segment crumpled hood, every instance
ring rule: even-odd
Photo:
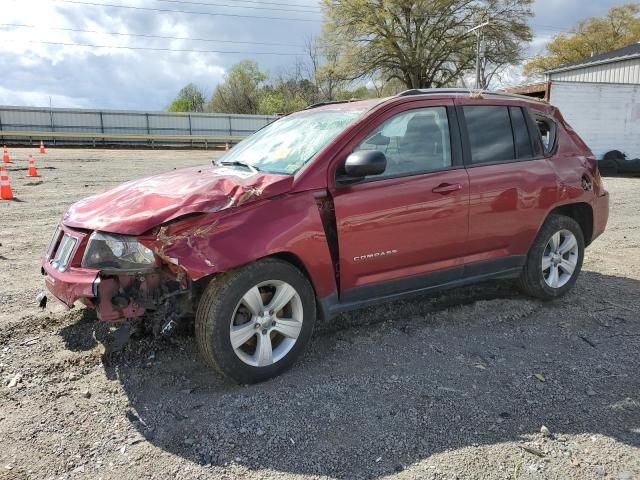
[[[85,198],[72,205],[64,215],[63,223],[69,227],[103,231],[131,235],[139,235],[165,222],[187,214],[216,212],[284,193],[290,189],[293,181],[293,176],[262,173],[254,173],[235,168],[207,165],[208,166],[185,168],[128,182],[108,191]]]

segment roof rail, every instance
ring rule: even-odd
[[[426,88],[422,89],[414,89],[406,90],[396,95],[399,97],[414,95],[432,94],[453,93],[471,93],[471,90],[466,88]]]
[[[308,106],[303,110],[307,110],[317,108],[323,106],[337,104],[349,103],[361,100],[359,99],[350,99],[346,100],[341,100],[329,101],[319,102]]]
[[[538,100],[538,99],[524,95],[502,92],[470,89],[468,88],[427,88],[423,89],[412,89],[401,92],[396,97],[400,97],[416,95],[439,94],[458,93],[466,93],[470,95],[479,95],[480,97],[485,96],[492,96],[512,98],[526,99],[534,101]]]

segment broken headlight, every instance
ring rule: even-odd
[[[82,262],[82,267],[104,270],[130,271],[147,270],[151,268],[155,265],[155,258],[152,250],[139,243],[135,237],[111,234],[99,232],[94,232],[90,237]]]

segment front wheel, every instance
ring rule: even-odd
[[[210,283],[203,294],[196,313],[196,337],[200,351],[206,362],[225,376],[243,384],[257,383],[277,375],[290,367],[309,341],[315,321],[315,294],[306,276],[289,263],[275,259],[265,259],[216,277]]]
[[[585,247],[583,233],[578,223],[573,218],[553,214],[547,219],[540,230],[533,245],[528,254],[527,259],[520,276],[519,282],[522,290],[529,295],[546,300],[550,300],[560,297],[573,287],[576,281],[582,265]]]

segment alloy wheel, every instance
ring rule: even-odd
[[[579,249],[577,240],[574,234],[568,230],[563,229],[553,234],[547,243],[542,258],[542,271],[545,282],[548,286],[555,289],[560,288],[567,284],[572,277],[577,265],[579,257]]]
[[[303,316],[303,307],[299,293],[288,283],[277,280],[269,280],[258,284],[247,291],[239,301],[231,318],[230,333],[230,339],[232,347],[237,356],[246,364],[256,367],[265,367],[276,363],[288,354],[294,346],[302,330]]]

